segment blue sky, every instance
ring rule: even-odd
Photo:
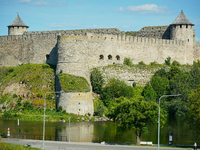
[[[17,16],[16,12],[19,12],[19,15],[25,24],[29,26],[29,31],[36,31],[59,30],[64,30],[96,28],[117,28],[123,31],[136,31],[140,30],[143,26],[157,26],[168,25],[172,23],[176,18],[182,10],[191,22],[196,25],[193,27],[196,31],[196,41],[200,43],[200,0],[0,0],[0,17],[1,21],[0,28],[0,35],[7,35],[8,31],[7,27]]]

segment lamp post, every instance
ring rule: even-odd
[[[45,94],[44,103],[44,116],[43,129],[43,150],[44,150],[44,146],[45,132],[45,114],[46,100],[46,95],[49,93],[62,93],[60,91],[57,91],[53,92],[48,92]]]
[[[159,146],[160,132],[160,101],[162,97],[166,97],[175,96],[179,96],[182,94],[177,94],[175,95],[162,95],[159,99],[159,106],[158,119],[158,150],[159,150]]]

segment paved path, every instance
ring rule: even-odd
[[[94,143],[70,142],[52,141],[46,141],[45,140],[44,145],[45,150],[157,150],[157,147],[138,146],[134,146],[116,145],[102,144],[98,143]],[[29,145],[32,147],[43,149],[43,141],[41,140],[29,140],[19,139],[19,141],[15,139],[10,139],[2,138],[2,142],[12,143],[17,144]],[[192,148],[188,149],[189,148],[174,148],[160,147],[160,150],[193,150]]]

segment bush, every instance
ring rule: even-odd
[[[125,58],[124,60],[124,64],[130,67],[133,65],[131,59],[129,58]]]
[[[62,106],[60,106],[57,108],[57,112],[62,112]]]
[[[13,94],[13,98],[16,98],[18,96],[15,94]]]
[[[33,109],[33,105],[28,101],[26,101],[26,103],[25,101],[23,105],[24,109],[25,110],[32,110]]]
[[[142,61],[137,63],[140,65],[147,65]]]
[[[172,65],[175,66],[180,66],[180,63],[179,62],[175,60],[175,61],[172,62]]]
[[[169,57],[165,60],[165,64],[169,66],[171,65],[171,57]]]
[[[5,111],[3,115],[4,118],[11,118],[12,116],[11,111]]]
[[[101,93],[104,82],[103,76],[102,75],[100,71],[96,68],[94,68],[91,73],[90,78],[91,83],[93,92],[99,94]]]
[[[136,82],[133,82],[133,87],[136,87]]]

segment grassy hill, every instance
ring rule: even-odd
[[[51,65],[45,64],[23,64],[15,67],[0,67],[0,111],[3,112],[6,110],[17,110],[21,111],[24,106],[23,106],[28,100],[28,104],[32,104],[35,109],[43,108],[44,102],[44,97],[46,92],[55,91],[55,78],[54,69],[49,66]],[[84,91],[90,91],[90,86],[85,78],[75,76],[66,74],[64,73],[59,74],[60,82],[62,89],[67,92]],[[47,99],[47,108],[51,110],[55,108],[56,101],[55,94],[48,94]]]

